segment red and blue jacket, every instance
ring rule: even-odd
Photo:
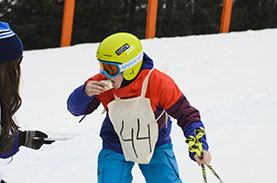
[[[174,80],[164,73],[154,69],[150,76],[147,90],[145,96],[150,99],[152,109],[157,119],[165,109],[168,115],[164,113],[157,122],[159,127],[159,137],[156,146],[158,146],[172,142],[170,136],[172,124],[171,117],[175,118],[177,120],[177,124],[181,127],[186,138],[190,135],[195,136],[194,130],[199,127],[205,128],[201,120],[199,111],[191,105],[184,95],[175,83]],[[144,52],[143,62],[141,70],[137,77],[128,85],[117,89],[111,89],[99,95],[89,97],[84,92],[84,88],[87,82],[91,80],[96,80],[98,81],[107,79],[105,75],[100,73],[90,78],[82,85],[73,91],[69,97],[67,103],[67,108],[73,115],[78,116],[92,113],[101,103],[107,111],[109,110],[107,105],[114,100],[114,94],[118,97],[123,99],[136,97],[141,94],[141,86],[147,74],[153,67],[153,61]],[[103,141],[103,148],[113,150],[122,154],[122,150],[118,136],[115,131],[107,112],[101,128],[100,135]],[[208,150],[208,145],[206,139],[206,134],[203,137],[203,150]],[[195,153],[190,153],[190,157],[194,160]]]

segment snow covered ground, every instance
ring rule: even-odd
[[[277,29],[268,29],[260,31],[252,31],[223,34],[142,40],[145,52],[154,59],[157,68],[168,68],[168,73],[176,82],[187,97],[192,105],[200,110],[205,125],[211,152],[213,156],[211,164],[226,183],[263,183],[276,183],[275,171],[277,162],[275,155],[277,148],[275,144],[277,125]],[[23,100],[23,105],[17,114],[16,118],[23,130],[36,129],[48,132],[56,132],[80,134],[71,140],[56,142],[49,146],[45,145],[37,151],[21,147],[20,152],[15,155],[11,163],[7,164],[8,160],[1,160],[1,168],[4,175],[4,179],[11,183],[97,183],[97,155],[101,148],[101,140],[99,136],[99,132],[104,115],[100,115],[104,107],[100,106],[93,114],[87,116],[81,123],[77,123],[81,117],[74,117],[66,110],[66,100],[70,93],[88,78],[99,71],[95,56],[98,44],[81,44],[71,47],[28,51],[24,51],[24,59],[22,65],[22,78],[21,93]],[[180,128],[175,123],[172,133],[175,154],[179,165],[180,175],[184,183],[202,183],[202,176],[200,168],[188,156],[188,148]],[[134,183],[143,183],[144,179],[136,165],[133,170]],[[207,170],[208,183],[213,183],[217,182],[214,176]]]

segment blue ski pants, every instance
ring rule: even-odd
[[[139,167],[144,177],[145,177],[146,183],[183,183],[179,176],[179,172],[177,164],[174,153],[172,148],[172,144],[165,144],[161,146],[156,147],[152,158],[149,164],[139,164]],[[99,154],[98,159],[98,183],[131,183],[133,178],[131,172],[134,165],[134,162],[129,161],[125,161],[124,155],[120,153],[114,152],[116,151],[106,149],[102,149]]]

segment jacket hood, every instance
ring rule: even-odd
[[[144,52],[143,61],[142,65],[141,70],[146,69],[152,69],[154,67],[154,63],[152,59]]]

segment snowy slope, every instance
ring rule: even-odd
[[[168,74],[174,79],[193,106],[199,109],[202,115],[202,120],[205,124],[211,152],[213,156],[212,165],[226,183],[230,182],[243,183],[276,183],[274,172],[277,161],[274,155],[277,149],[275,144],[277,124],[277,76],[276,72],[277,64],[277,29],[269,29],[260,31],[252,31],[224,34],[141,40],[145,51],[153,58],[157,68],[168,68]],[[4,175],[4,179],[11,183],[96,183],[97,163],[97,155],[101,148],[101,141],[99,133],[103,117],[101,113],[103,108],[101,105],[98,110],[84,119],[82,123],[78,123],[79,117],[72,116],[66,109],[66,100],[70,93],[88,78],[99,71],[95,56],[97,44],[83,44],[70,47],[29,51],[24,52],[24,59],[22,65],[22,78],[21,93],[23,100],[23,105],[17,114],[16,118],[22,129],[38,129],[44,131],[80,134],[71,140],[56,142],[49,146],[43,146],[38,152],[22,147],[19,153],[14,156],[12,162],[7,165],[8,160],[1,160],[1,168]],[[181,177],[184,182],[197,183],[202,182],[201,170],[188,156],[188,148],[184,141],[183,133],[175,123],[172,133],[175,153],[178,161]],[[136,165],[133,171],[134,183],[143,183],[144,179]],[[207,170],[208,183],[217,182],[213,175]]]

